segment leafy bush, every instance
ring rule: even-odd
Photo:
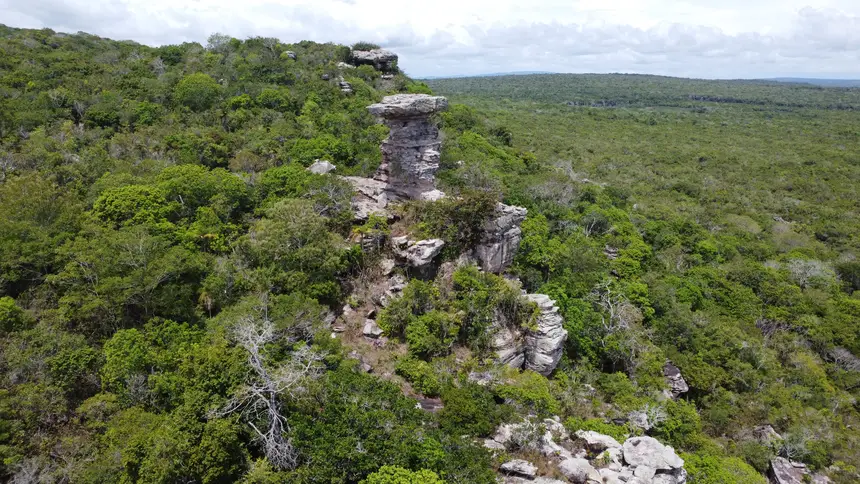
[[[618,441],[623,443],[627,438],[633,434],[628,427],[603,422],[603,420],[594,418],[590,419],[583,419],[575,417],[569,417],[564,423],[567,430],[573,433],[579,430],[594,431],[612,437]]]
[[[445,484],[445,481],[439,478],[436,473],[428,470],[411,471],[397,466],[383,466],[377,471],[369,475],[365,480],[361,481],[361,484]]]
[[[467,383],[458,387],[454,386],[446,388],[442,395],[444,406],[439,415],[439,420],[441,427],[454,435],[466,434],[476,436],[483,436],[491,434],[501,422],[506,415],[506,410],[495,402],[492,392],[486,388],[472,383]]]
[[[428,397],[433,397],[438,396],[442,389],[442,385],[430,363],[410,357],[399,359],[396,366],[396,373],[402,376],[409,382],[415,390]]]
[[[733,484],[737,483],[766,484],[767,480],[753,468],[737,457],[723,457],[694,454],[681,454],[690,482],[706,484]]]
[[[179,103],[188,107],[194,111],[202,111],[211,108],[219,98],[221,94],[221,86],[210,76],[204,73],[195,73],[184,77],[177,85],[174,91],[174,99]]]

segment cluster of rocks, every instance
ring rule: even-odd
[[[344,177],[355,189],[352,206],[356,221],[363,221],[374,215],[391,219],[390,204],[410,200],[437,201],[446,195],[435,187],[440,160],[441,140],[434,116],[448,107],[447,98],[422,94],[398,94],[384,97],[382,102],[368,106],[369,111],[380,119],[389,129],[389,136],[381,143],[382,163],[372,178]],[[525,296],[538,305],[540,312],[534,328],[524,329],[516,324],[506,324],[501,317],[497,325],[496,346],[500,361],[515,367],[529,369],[548,376],[557,366],[567,334],[557,307],[548,296],[535,294]],[[473,260],[486,272],[503,273],[512,263],[522,237],[520,226],[528,213],[525,208],[497,203],[494,214],[483,225],[479,243],[463,259]],[[413,240],[401,235],[390,240],[391,249],[399,264],[416,270],[430,267],[445,247],[442,239]],[[333,167],[320,162],[311,166],[311,170],[318,173],[329,172]],[[357,59],[385,59],[379,52],[364,57],[359,50]],[[367,249],[380,248],[380,240],[367,241]]]
[[[356,65],[370,65],[383,72],[391,72],[397,70],[397,62],[398,58],[397,54],[387,50],[381,49],[373,49],[364,51],[360,50],[354,50],[351,54],[352,62]]]
[[[500,362],[515,368],[522,368],[534,371],[543,375],[549,375],[556,367],[563,353],[563,346],[569,334],[563,327],[563,319],[559,314],[555,302],[547,296],[542,294],[526,294],[526,298],[538,306],[539,312],[536,323],[533,328],[523,328],[518,325],[507,324],[503,317],[497,317],[494,326],[494,335],[492,343]]]
[[[833,481],[823,474],[811,472],[805,464],[797,462],[781,457],[777,457],[771,460],[768,475],[773,484],[829,484]]]
[[[655,439],[647,436],[629,438],[622,444],[613,438],[596,432],[579,430],[572,437],[556,417],[537,424],[528,420],[518,424],[507,424],[499,427],[493,438],[485,441],[484,446],[493,451],[504,451],[520,449],[537,450],[555,466],[554,473],[563,476],[569,482],[577,484],[685,484],[687,479],[684,462],[675,452],[673,448],[662,444]],[[548,484],[564,482],[549,477],[537,475],[537,466],[520,458],[501,464],[500,470],[505,476],[505,483],[542,482]]]

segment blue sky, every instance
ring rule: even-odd
[[[260,35],[289,41],[308,40],[352,43],[361,39],[378,43],[400,54],[400,67],[415,77],[522,71],[585,72],[627,72],[710,78],[754,78],[787,76],[833,78],[860,78],[860,0],[534,0],[530,2],[503,0],[435,0],[431,2],[404,2],[400,0],[311,0],[289,1],[263,0],[118,0],[0,0],[0,21],[10,26],[87,32],[116,39],[129,39],[151,45],[196,41],[203,43],[210,33],[219,32],[242,38]]]

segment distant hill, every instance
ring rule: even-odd
[[[490,73],[473,75],[460,75],[438,76],[428,76],[417,78],[421,80],[452,79],[459,78],[486,77],[512,76],[527,75],[536,75],[555,74],[554,72],[546,71],[515,71],[511,72]]]
[[[784,83],[808,84],[825,87],[847,87],[849,88],[860,87],[860,80],[842,79],[826,79],[804,78],[779,77],[781,78],[763,79],[766,81],[772,81]]]

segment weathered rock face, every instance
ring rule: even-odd
[[[623,450],[624,460],[631,466],[647,466],[657,470],[668,470],[679,469],[683,467],[684,462],[675,452],[673,448],[662,444],[652,437],[643,436],[630,438],[623,445]]]
[[[441,143],[437,126],[430,120],[433,115],[446,109],[448,105],[447,98],[422,94],[399,94],[383,98],[382,102],[367,107],[372,114],[381,118],[390,131],[389,136],[381,145],[382,155],[382,162],[374,178],[389,184],[387,189],[398,197],[406,199],[422,199],[424,193],[436,191],[435,182],[435,174],[439,167]]]
[[[427,266],[442,250],[445,244],[443,240],[439,239],[433,239],[417,241],[412,241],[403,235],[402,237],[393,237],[391,240],[394,253],[399,257],[405,260],[410,266],[418,268]]]
[[[567,332],[563,327],[563,319],[559,314],[555,302],[545,295],[539,294],[527,294],[525,298],[537,304],[540,311],[535,330],[524,330],[518,327],[513,327],[503,322],[494,326],[493,347],[500,362],[515,368],[522,368],[534,371],[543,375],[549,375],[556,367],[562,355],[564,343],[567,338]]]
[[[398,55],[387,50],[381,49],[375,49],[367,51],[352,51],[352,60],[357,65],[371,65],[378,70],[385,72],[395,71],[396,67],[396,63],[398,59]]]
[[[531,478],[535,477],[537,470],[535,466],[527,461],[520,459],[515,459],[505,463],[500,466],[500,470],[506,473],[525,477],[527,478]]]
[[[355,220],[362,221],[367,220],[370,215],[375,214],[389,219],[390,214],[386,207],[388,206],[389,196],[386,190],[387,183],[369,178],[351,176],[347,176],[342,178],[350,183],[355,191],[352,201],[352,208]]]
[[[666,362],[663,368],[663,374],[670,388],[671,397],[677,399],[680,395],[689,391],[689,387],[682,375],[679,368],[678,368],[670,362]]]
[[[475,256],[484,270],[488,272],[499,273],[504,271],[512,263],[522,237],[520,226],[526,217],[527,212],[525,208],[498,203],[493,217],[484,224],[481,242],[475,250]]]
[[[775,484],[803,484],[809,482],[816,484],[828,484],[832,481],[823,474],[812,474],[804,464],[794,462],[782,457],[777,457],[771,460],[768,474],[771,480]]]
[[[563,347],[568,335],[563,326],[563,319],[559,314],[555,302],[545,295],[541,294],[532,294],[525,296],[531,301],[537,304],[540,311],[537,323],[537,328],[528,332],[525,338],[525,368],[532,370],[543,375],[549,375],[556,367],[563,353]]]

